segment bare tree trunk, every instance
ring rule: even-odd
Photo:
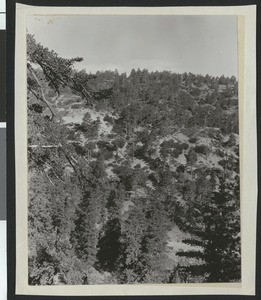
[[[38,99],[45,103],[46,105],[49,109],[52,115],[52,119],[55,115],[56,118],[56,114],[53,111],[51,107],[51,105],[45,97],[43,89],[41,84],[32,67],[29,68],[36,82],[40,89],[41,95],[40,97],[35,91],[31,90],[31,91],[37,99]]]

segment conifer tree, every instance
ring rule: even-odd
[[[203,276],[207,282],[221,282],[236,281],[240,280],[240,220],[238,212],[238,206],[239,200],[236,195],[231,194],[233,187],[229,185],[219,177],[220,183],[219,190],[212,193],[210,197],[202,197],[200,201],[196,201],[191,209],[195,211],[194,217],[197,221],[190,228],[190,233],[194,236],[190,239],[183,240],[183,242],[193,246],[198,246],[198,250],[192,251],[179,252],[176,254],[183,257],[200,259],[202,263],[192,265],[183,268],[194,276]]]

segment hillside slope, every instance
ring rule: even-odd
[[[52,52],[38,44],[29,35],[28,66],[28,154],[29,176],[29,284],[34,285],[70,284],[202,282],[232,282],[240,280],[240,221],[239,180],[239,150],[237,84],[236,78],[204,76],[189,73],[177,74],[170,72],[150,72],[146,70],[133,70],[129,76],[110,71],[88,74],[84,71],[75,71],[71,65],[80,58],[69,60],[60,58]]]

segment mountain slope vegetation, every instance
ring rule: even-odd
[[[191,282],[229,282],[240,281],[240,222],[239,177],[238,86],[236,78],[205,76],[188,73],[178,74],[170,72],[150,72],[146,70],[132,70],[130,75],[120,74],[116,70],[88,74],[85,70],[79,71],[73,67],[81,58],[65,59],[37,42],[33,36],[28,33],[27,38],[28,105],[28,143],[29,205],[28,221],[29,231],[29,285],[77,284],[166,283]]]

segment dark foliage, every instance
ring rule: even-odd
[[[29,285],[128,283],[207,282],[229,282],[240,281],[239,161],[237,100],[237,82],[235,78],[205,76],[188,73],[180,74],[164,71],[133,70],[129,76],[111,70],[88,75],[85,70],[79,71],[73,67],[81,58],[65,59],[36,42],[33,36],[28,34],[27,40],[28,102],[28,141],[29,187],[28,191]],[[183,241],[178,241],[176,234],[170,235],[175,228],[179,230]],[[186,246],[187,251],[181,250],[179,245]]]

